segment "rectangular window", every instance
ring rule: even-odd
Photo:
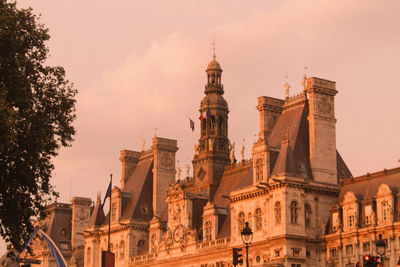
[[[280,250],[275,250],[275,257],[280,257]]]
[[[365,207],[365,223],[366,225],[370,225],[371,224],[371,220],[372,210],[370,205],[366,206]]]
[[[298,249],[293,249],[292,252],[293,252],[293,256],[295,257],[299,257],[300,255],[300,250]]]
[[[346,255],[352,255],[353,253],[353,245],[346,245]]]
[[[363,252],[369,252],[370,250],[370,242],[364,242],[363,245]]]
[[[337,212],[336,212],[332,214],[332,219],[333,225],[332,223],[333,227],[333,231],[337,231],[338,230],[339,222],[339,217]]]
[[[348,215],[348,223],[349,227],[350,227],[354,226],[354,215],[350,215],[349,217]]]

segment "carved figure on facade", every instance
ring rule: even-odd
[[[240,153],[241,153],[242,161],[246,160],[245,159],[244,154],[245,150],[245,146],[244,143],[245,139],[243,139],[243,142]]]
[[[211,139],[208,139],[208,144],[210,152],[211,151],[213,151],[213,146],[214,142],[213,144],[213,139],[209,138]]]
[[[376,216],[374,211],[372,208],[371,215],[371,224],[374,225],[376,224]]]
[[[186,177],[189,177],[190,173],[190,170],[191,168],[189,164],[186,164],[185,168],[186,170]]]
[[[229,143],[229,149],[230,153],[229,155],[231,163],[232,164],[234,164],[236,162],[235,155],[235,142],[231,143]]]
[[[145,149],[145,140],[143,139],[141,139],[141,151],[144,151]]]
[[[180,180],[181,174],[181,170],[179,166],[177,169],[177,179]]]
[[[194,154],[197,155],[198,155],[200,147],[200,146],[198,143],[194,145]]]

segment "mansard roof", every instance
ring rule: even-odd
[[[70,244],[71,240],[71,234],[72,208],[70,204],[59,203],[55,202],[56,203],[50,204],[47,208],[48,213],[49,211],[49,216],[45,220],[40,222],[40,226],[43,231],[52,238],[58,247],[60,247],[61,243],[66,243]]]
[[[307,177],[311,178],[311,171],[309,161],[309,148],[308,113],[308,102],[305,95],[300,95],[293,99],[287,99],[282,113],[267,140],[269,146],[280,151],[278,156],[275,162],[273,162],[272,175],[289,174],[299,177],[307,178]],[[286,139],[284,142],[281,140]]]
[[[153,156],[139,161],[137,166],[130,177],[129,177],[123,190],[125,192],[131,193],[131,198],[123,211],[121,218],[124,219],[137,218],[150,219],[153,217],[152,198],[153,174],[152,170],[153,164]]]
[[[271,175],[276,175],[289,174],[297,177],[308,178],[312,178],[312,174],[309,159],[309,126],[308,122],[309,108],[309,104],[305,94],[302,93],[293,97],[286,99],[282,113],[276,123],[267,141],[271,149],[276,151],[276,157],[271,157]],[[337,170],[339,178],[348,178],[353,176],[338,151],[337,152]],[[287,139],[284,143],[283,139]]]
[[[394,196],[400,189],[400,168],[396,168],[387,170],[386,169],[382,171],[353,178],[349,179],[341,179],[341,187],[340,194],[338,198],[338,203],[342,202],[347,192],[353,192],[356,196],[361,198],[361,200],[372,199],[377,195],[379,187],[383,184],[387,184],[390,188]]]
[[[105,219],[105,217],[102,205],[100,200],[98,197],[98,201],[97,199],[96,204],[91,216],[89,223],[89,227],[94,227],[101,226],[103,223]]]
[[[251,185],[253,181],[252,161],[245,163],[239,163],[235,166],[230,166],[226,167],[221,179],[221,180],[212,200],[212,203],[219,207],[224,207],[228,208],[230,204],[228,197],[231,191],[235,191],[240,189]]]

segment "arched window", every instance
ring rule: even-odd
[[[88,266],[91,265],[91,249],[92,248],[88,247],[86,253],[86,263]]]
[[[240,233],[244,227],[245,221],[245,217],[244,212],[240,212],[238,216],[238,227]]]
[[[305,225],[306,227],[310,227],[311,226],[311,222],[312,210],[309,204],[307,203],[305,203]]]
[[[281,224],[281,206],[279,201],[275,203],[275,224]]]
[[[209,241],[212,240],[212,225],[211,221],[206,221],[205,226],[205,234],[204,236],[205,240]]]
[[[209,119],[209,128],[210,130],[214,130],[215,128],[215,117],[213,116],[212,115]]]
[[[212,73],[212,85],[215,85],[215,79],[216,81],[215,77],[216,78],[214,73],[213,75]]]
[[[262,229],[262,218],[261,209],[259,208],[258,207],[255,211],[255,216],[254,214],[255,220],[255,230],[258,231]]]
[[[262,160],[260,157],[258,160],[257,158],[256,165],[256,181],[258,182],[262,180],[263,178],[263,167]]]
[[[220,116],[218,118],[218,134],[221,135],[223,134],[224,127],[223,124],[224,126],[223,118],[224,117]]]
[[[291,204],[290,209],[291,207],[291,223],[293,224],[297,224],[297,220],[298,216],[297,211],[298,207],[297,209],[297,203],[296,201],[292,201]]]
[[[120,244],[120,255],[119,259],[122,260],[124,259],[125,251],[125,245],[124,241],[121,241]]]

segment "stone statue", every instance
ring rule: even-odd
[[[231,164],[234,164],[236,160],[235,157],[235,142],[231,143],[230,144],[230,148],[229,146],[230,152],[230,158]]]
[[[191,168],[189,164],[186,164],[185,168],[186,170],[186,177],[189,177],[190,171]]]
[[[194,152],[196,156],[199,152],[200,145],[199,144],[195,144],[194,147]]]
[[[376,216],[374,210],[372,210],[371,215],[371,224],[374,225],[376,224],[376,220],[375,222],[376,219]]]
[[[143,139],[141,139],[141,150],[144,151],[145,149],[145,140]]]
[[[322,221],[321,228],[321,234],[324,235],[325,235],[326,229],[326,225],[324,221]]]
[[[213,139],[209,138],[211,139],[208,139],[209,149],[211,152],[213,149]]]
[[[240,154],[241,152],[242,161],[244,161],[245,157],[244,158],[245,146],[243,142],[241,149]],[[244,139],[243,140],[244,142]]]
[[[177,169],[177,176],[178,180],[180,180],[181,174],[181,170],[179,166]]]
[[[285,97],[288,98],[289,98],[289,90],[291,87],[288,82],[285,82],[284,86],[285,88]]]

